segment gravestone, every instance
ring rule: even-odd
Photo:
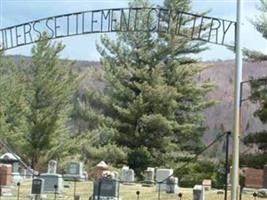
[[[58,174],[56,174],[57,164],[57,162],[53,160],[52,160],[50,161],[49,161],[47,173],[44,173],[40,174],[40,178],[44,179],[44,192],[47,193],[51,192],[62,193],[63,191],[64,186],[63,185],[63,179],[62,175]],[[56,185],[56,189],[55,187]]]
[[[33,178],[32,181],[31,196],[30,194],[31,199],[36,200],[46,199],[47,197],[44,193],[43,195],[44,189],[44,179],[40,178]]]
[[[177,194],[178,192],[178,179],[179,178],[175,177],[172,176],[168,178],[166,184],[166,193],[173,193]]]
[[[50,174],[56,174],[57,168],[57,161],[53,160],[50,160],[48,164],[48,168],[47,173]]]
[[[127,166],[123,166],[121,173],[121,182],[122,180],[123,184],[127,184],[130,185],[134,184],[135,178],[135,173],[133,169],[129,169],[129,167]]]
[[[167,178],[171,176],[173,173],[173,169],[157,169],[156,174],[156,188],[157,192],[159,190],[165,191],[166,190],[166,186]]]
[[[193,189],[193,200],[205,200],[205,191],[203,186],[201,185],[195,185]]]
[[[44,190],[43,188],[44,193],[54,193],[54,192],[58,193],[62,193],[64,188],[63,182],[63,178],[62,175],[58,174],[52,174],[44,173],[40,175],[40,178],[44,179]],[[56,185],[56,189],[55,187]]]
[[[68,163],[66,168],[65,170],[66,174],[63,175],[64,179],[64,180],[71,181],[84,181],[86,178],[84,174],[83,167],[83,163],[79,162],[71,162],[69,163]]]
[[[0,167],[0,185],[3,186],[11,185],[12,181],[12,166],[8,164],[1,164]]]
[[[142,186],[146,187],[150,187],[153,186],[155,181],[154,182],[155,170],[156,169],[148,167],[147,170],[144,171],[144,179],[145,179],[142,185]]]
[[[108,178],[102,178],[95,181],[94,182],[93,195],[91,199],[94,200],[107,200],[105,199],[112,200],[119,200],[119,182],[116,180]]]
[[[34,178],[32,181],[32,188],[31,193],[37,195],[41,195],[43,193],[44,189],[44,179],[40,178]]]
[[[202,185],[206,191],[212,190],[211,189],[212,185],[212,181],[209,179],[205,179],[202,181]]]
[[[126,176],[129,169],[129,167],[127,166],[123,166],[121,170],[121,174],[120,178],[123,183],[126,179]]]
[[[1,196],[12,196],[12,190],[11,186],[12,180],[12,165],[8,164],[1,164],[0,167],[0,190]]]

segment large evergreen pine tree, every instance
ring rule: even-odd
[[[122,32],[116,34],[116,39],[112,39],[106,36],[101,37],[101,44],[97,45],[98,50],[101,55],[101,62],[104,72],[104,76],[107,86],[97,100],[102,104],[99,109],[95,109],[91,104],[89,109],[102,114],[106,119],[96,123],[99,129],[105,128],[106,132],[111,133],[116,144],[123,147],[127,147],[128,159],[128,164],[139,173],[145,168],[149,166],[166,166],[177,160],[179,151],[189,151],[193,153],[198,150],[201,145],[201,138],[205,128],[203,125],[204,119],[201,112],[214,102],[205,99],[205,94],[213,88],[212,84],[208,82],[202,83],[197,83],[195,78],[204,68],[191,56],[205,50],[204,43],[200,42],[192,41],[183,37],[159,33],[143,32]],[[179,10],[190,11],[190,1],[186,0],[164,1],[164,8],[175,10]],[[140,12],[137,22],[136,27],[146,26],[147,21],[143,20],[148,13]],[[149,6],[148,2],[139,0],[131,4],[132,7]],[[170,28],[175,30],[175,24],[171,24]],[[162,19],[168,20],[168,16],[163,16]],[[164,20],[159,26],[165,26]]]
[[[24,96],[27,108],[24,112],[24,115],[26,119],[27,130],[21,136],[24,146],[24,147],[21,151],[24,156],[28,158],[33,168],[38,170],[43,168],[45,163],[50,159],[58,159],[64,157],[64,153],[68,154],[68,147],[70,134],[67,127],[67,123],[69,120],[69,115],[72,105],[72,100],[75,86],[76,77],[71,70],[71,65],[64,61],[64,62],[59,59],[59,55],[64,47],[62,44],[51,44],[46,34],[44,34],[42,39],[32,50],[32,60],[29,66],[23,68],[21,72],[21,83],[24,87]]]

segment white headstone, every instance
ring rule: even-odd
[[[124,166],[122,169],[121,174],[121,181],[125,184],[134,184],[135,178],[135,173],[133,169],[129,169],[129,167],[128,166]]]
[[[145,186],[149,187],[154,185],[155,179],[154,181],[155,172],[155,168],[148,167],[147,170],[144,171],[144,181],[142,185]]]
[[[50,174],[56,174],[57,168],[57,161],[53,160],[50,160],[48,164],[48,168],[47,173]]]
[[[157,192],[159,189],[165,191],[166,189],[166,185],[168,177],[170,177],[173,173],[173,169],[157,169],[156,174],[156,184],[157,182],[156,186]]]
[[[209,179],[205,179],[202,181],[202,185],[206,191],[207,191],[211,190],[212,182],[213,181]]]
[[[195,185],[193,189],[193,200],[205,200],[205,191],[203,186],[201,185]]]
[[[173,193],[177,194],[178,192],[178,178],[176,177],[171,176],[171,178],[170,176],[167,180],[166,187],[166,193]]]

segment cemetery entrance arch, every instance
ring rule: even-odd
[[[107,9],[93,10],[59,15],[46,18],[39,19],[21,24],[0,29],[0,50],[2,51],[34,43],[40,40],[42,32],[47,32],[50,39],[54,39],[79,35],[98,33],[117,32],[156,32],[169,34],[173,34],[181,36],[188,37],[193,40],[200,40],[229,47],[234,47],[235,45],[233,36],[235,35],[236,22],[228,20],[201,15],[180,11],[176,11],[159,8],[113,8],[111,9]],[[145,26],[139,27],[137,21],[141,19],[141,15],[143,20],[145,20]],[[170,29],[170,24],[175,24],[175,29]],[[184,32],[184,28],[188,29],[187,33]]]

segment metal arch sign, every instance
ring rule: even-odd
[[[169,34],[173,34],[186,37],[192,40],[199,40],[234,48],[235,46],[235,34],[236,22],[228,20],[201,15],[180,11],[176,11],[160,8],[113,8],[111,9],[103,9],[86,11],[66,14],[49,17],[36,20],[21,24],[0,29],[0,51],[6,50],[34,43],[40,40],[41,33],[45,31],[47,32],[50,39],[60,38],[78,35],[97,33],[116,32],[155,32]],[[137,21],[140,20],[144,20],[143,26],[141,28]],[[171,23],[175,25],[175,28],[170,28]]]

